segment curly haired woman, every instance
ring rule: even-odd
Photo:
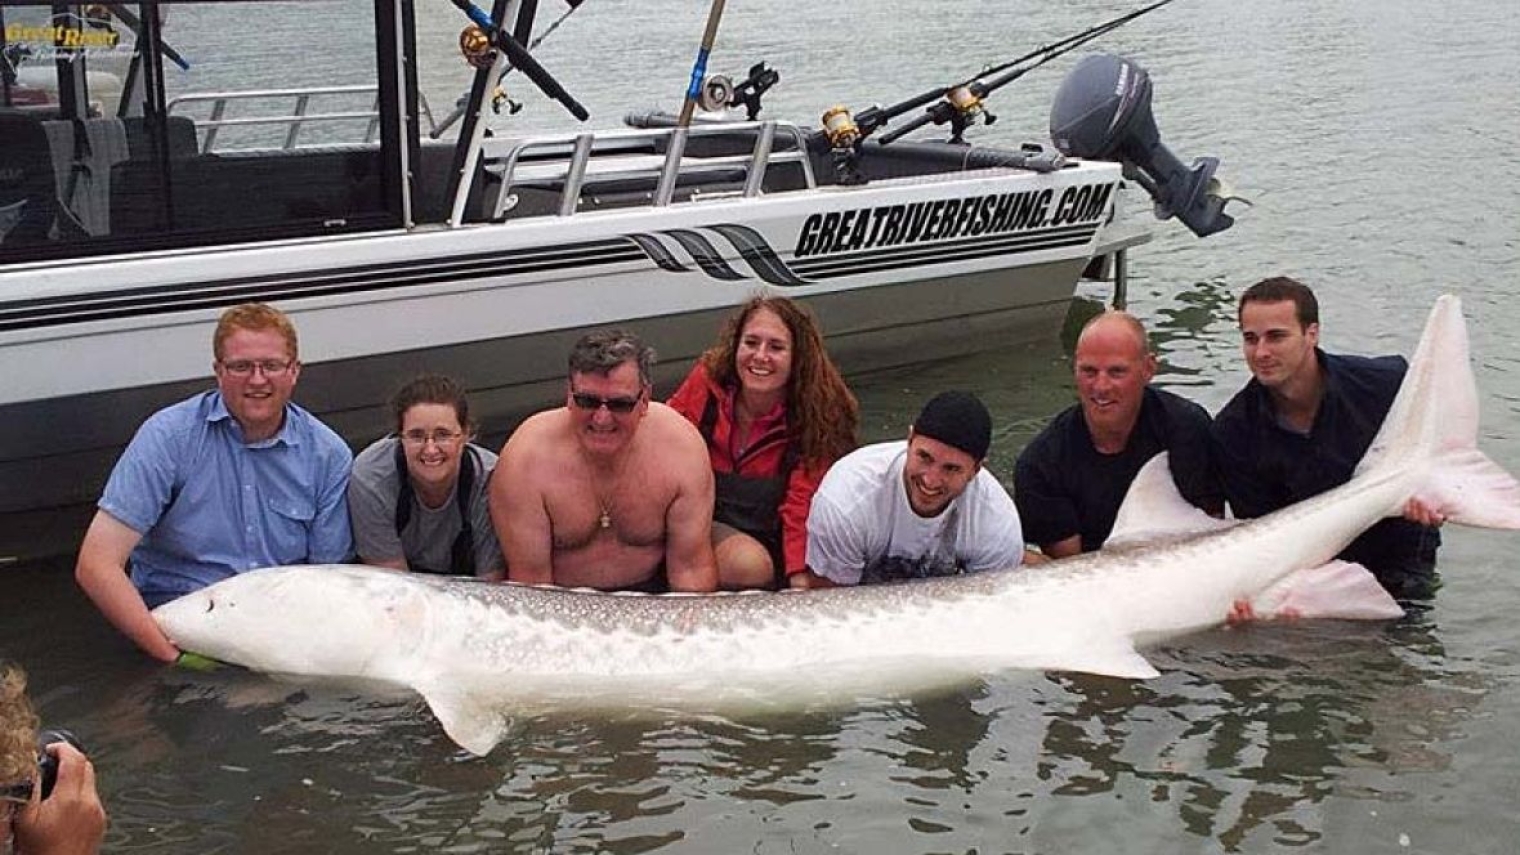
[[[857,446],[858,404],[826,352],[817,322],[808,310],[784,296],[751,297],[727,322],[717,344],[704,353],[668,403],[699,428],[708,445],[717,488],[713,539],[720,579],[726,588],[805,586],[806,521],[812,497],[829,466]]]

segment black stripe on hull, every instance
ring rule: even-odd
[[[538,273],[579,270],[648,260],[667,272],[693,273],[657,235],[638,233],[596,241],[387,264],[357,265],[329,273],[316,272],[254,276],[136,288],[76,296],[13,301],[0,306],[0,332],[220,308],[254,300],[275,301],[372,292],[431,284]],[[1100,225],[1095,223],[992,238],[985,237],[804,259],[787,265],[757,230],[727,222],[706,227],[729,242],[759,279],[779,287],[793,287],[838,277],[1057,248],[1078,247],[1088,242]],[[707,237],[691,229],[665,232],[706,276],[725,282],[751,278],[735,270]]]
[[[40,328],[66,324],[164,314],[235,305],[252,300],[268,301],[371,292],[419,285],[591,267],[645,260],[646,256],[630,238],[620,237],[576,244],[399,263],[353,266],[328,274],[310,273],[280,274],[146,287],[79,296],[10,302],[0,308],[0,331]]]
[[[782,262],[773,249],[758,232],[748,227],[736,224],[717,224],[710,227],[733,244],[743,258],[761,279],[771,284],[781,286],[794,286],[807,284],[806,280],[800,278]]]

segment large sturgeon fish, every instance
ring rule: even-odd
[[[1331,559],[1360,532],[1417,496],[1461,524],[1520,529],[1520,483],[1475,449],[1479,407],[1459,300],[1448,295],[1437,302],[1389,416],[1349,484],[1268,516],[1238,524],[1210,519],[1178,496],[1162,455],[1147,465],[1127,495],[1109,548],[1043,567],[881,586],[801,592],[655,596],[489,583],[398,573],[356,566],[297,566],[247,572],[160,607],[153,613],[167,634],[183,649],[272,674],[375,680],[413,689],[423,696],[451,738],[477,755],[490,751],[505,734],[507,709],[545,698],[608,704],[668,703],[694,697],[705,705],[739,697],[785,704],[794,688],[846,698],[859,691],[897,692],[1008,668],[1069,670],[1141,679],[1158,673],[1136,650],[1157,640],[1219,625],[1239,600],[1252,601],[1258,613],[1291,611],[1307,617],[1389,618],[1401,612],[1365,569]]]

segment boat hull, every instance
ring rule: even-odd
[[[41,557],[74,549],[110,469],[138,426],[154,410],[209,386],[211,331],[222,308],[250,299],[265,299],[290,313],[300,333],[303,372],[296,399],[359,447],[388,429],[384,403],[399,381],[422,370],[452,374],[468,388],[486,442],[499,441],[525,414],[561,400],[567,349],[587,329],[618,325],[636,330],[660,351],[659,389],[668,390],[710,342],[733,307],[764,288],[810,304],[821,320],[831,353],[849,374],[1056,336],[1083,268],[1103,252],[1112,200],[1063,223],[1052,200],[1022,227],[976,233],[972,219],[947,219],[950,202],[1046,194],[1047,201],[1118,186],[1117,166],[1087,163],[1056,175],[990,170],[803,194],[806,198],[742,199],[476,226],[34,264],[0,271],[0,359],[14,368],[0,385],[0,561]],[[940,217],[940,238],[898,236],[840,227],[820,235],[820,222],[846,223],[894,208],[921,213],[920,236]]]

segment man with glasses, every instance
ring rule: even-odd
[[[650,401],[653,351],[630,332],[614,331],[587,334],[570,351],[566,406],[536,414],[521,425],[504,446],[490,488],[490,514],[506,556],[509,580],[520,582],[649,592],[716,590],[718,578],[710,540],[715,485],[705,443],[694,425],[666,405]]]
[[[83,542],[76,567],[77,582],[112,624],[153,657],[173,662],[181,653],[152,620],[150,608],[243,571],[269,566],[346,561],[352,550],[345,494],[352,454],[340,436],[290,400],[300,372],[296,331],[286,315],[264,304],[243,304],[222,313],[213,336],[215,388],[158,411],[144,423],[115,466]]]

